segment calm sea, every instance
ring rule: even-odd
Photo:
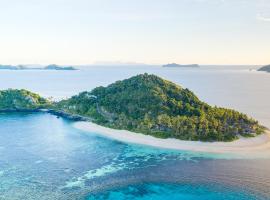
[[[185,69],[173,68],[164,68],[156,66],[122,66],[118,67],[94,66],[87,68],[85,67],[77,71],[18,71],[0,70],[0,89],[15,88],[24,88],[39,93],[44,96],[59,99],[69,97],[83,91],[92,89],[97,86],[105,86],[115,81],[130,77],[137,74],[146,73],[155,74],[179,84],[183,87],[190,89],[204,101],[212,105],[222,106],[235,109],[244,112],[257,119],[262,123],[270,127],[270,73],[258,72],[253,69],[257,68],[253,66],[204,66],[200,68]]]
[[[86,199],[90,200],[101,199],[119,200],[124,199],[153,200],[180,200],[243,200],[247,199],[265,200],[270,199],[270,159],[237,159],[230,155],[203,154],[185,151],[170,151],[137,145],[130,145],[100,137],[94,133],[88,133],[75,129],[72,122],[45,113],[0,113],[0,199],[47,199]],[[155,74],[177,83],[192,90],[203,100],[213,105],[223,106],[233,108],[251,115],[270,128],[270,93],[270,74],[250,70],[249,66],[234,67],[230,66],[219,67],[207,66],[197,69],[160,68],[155,66],[111,67],[97,66],[76,71],[0,71],[0,89],[15,88],[24,88],[39,93],[44,96],[59,99],[66,98],[84,90],[89,90],[100,85],[107,85],[111,82],[145,72]]]

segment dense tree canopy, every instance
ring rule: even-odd
[[[4,90],[0,91],[0,110],[17,109],[34,109],[41,108],[47,106],[49,102],[44,98],[40,97],[39,95],[28,91],[23,89],[21,90],[11,89],[7,89],[9,90]]]
[[[83,92],[67,100],[63,100],[57,104],[57,108],[69,113],[78,114],[89,117],[99,124],[119,129],[125,129],[164,138],[175,138],[189,140],[218,141],[229,141],[235,139],[240,135],[246,136],[250,136],[261,133],[263,129],[257,122],[246,115],[230,109],[212,107],[201,101],[189,90],[154,75],[142,74],[144,75],[138,75],[122,81],[118,81],[106,87],[98,87],[90,92]]]

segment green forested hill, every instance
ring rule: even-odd
[[[237,138],[238,135],[249,136],[254,133],[260,134],[264,129],[257,122],[246,115],[230,109],[212,107],[201,101],[189,90],[154,75],[142,74],[144,75],[138,75],[122,81],[118,81],[106,87],[100,87],[96,88],[90,92],[83,92],[67,100],[63,100],[56,104],[57,109],[70,113],[89,117],[99,124],[119,129],[124,129],[164,138],[175,138],[187,140],[218,141],[229,141]]]
[[[35,109],[45,107],[47,106],[49,102],[44,98],[40,97],[39,95],[28,91],[23,89],[22,90],[12,89],[7,89],[9,90],[4,90],[0,91],[0,110],[13,110],[19,109],[17,110],[24,109]]]

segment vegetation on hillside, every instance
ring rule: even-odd
[[[44,108],[48,106],[49,105],[49,101],[44,98],[41,97],[37,94],[28,91],[23,89],[19,90],[15,89],[7,89],[9,90],[4,90],[0,91],[0,110],[25,110],[29,109],[29,110],[33,109]]]
[[[144,75],[138,75],[122,81],[118,81],[106,87],[98,87],[90,92],[83,92],[66,100],[61,101],[56,104],[56,108],[62,111],[73,114],[77,114],[88,117],[98,124],[118,129],[124,129],[151,135],[156,137],[169,138],[175,138],[187,140],[218,141],[230,141],[236,139],[239,135],[248,136],[261,133],[264,129],[257,122],[246,115],[230,109],[213,107],[201,101],[189,90],[154,75],[142,74]]]

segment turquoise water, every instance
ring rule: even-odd
[[[137,145],[129,145],[103,138],[94,133],[88,133],[75,129],[72,122],[45,113],[19,113],[7,114],[1,113],[0,118],[0,200],[33,200],[102,199],[155,199],[213,200],[218,199],[240,200],[247,199],[270,200],[270,159],[244,159],[229,155],[206,154],[183,151],[168,151]],[[76,71],[14,71],[0,70],[0,89],[15,88],[23,88],[31,90],[47,97],[51,96],[57,99],[68,97],[82,91],[87,90],[141,73],[152,73],[177,83],[192,90],[203,100],[213,105],[223,106],[236,109],[252,116],[270,128],[270,74],[248,70],[253,66],[204,66],[198,69],[163,68],[155,66],[132,66],[109,67],[96,66]]]
[[[41,113],[0,113],[0,199],[10,200],[17,199],[57,199],[61,200],[72,199],[165,199],[205,200],[210,199],[256,199],[263,200],[270,199],[270,159],[255,160],[236,159],[228,155],[223,156],[212,154],[206,154],[183,151],[170,151],[135,145],[130,145],[100,137],[94,133],[88,133],[75,129],[72,122],[49,114]]]
[[[149,183],[151,184],[144,184],[133,186],[129,186],[124,188],[108,191],[102,193],[90,195],[87,199],[90,200],[102,200],[106,199],[129,200],[179,200],[183,199],[184,200],[229,200],[254,200],[258,197],[244,191],[239,191],[231,189],[231,190],[210,186],[194,185],[184,184],[186,185],[168,184],[155,184]]]

